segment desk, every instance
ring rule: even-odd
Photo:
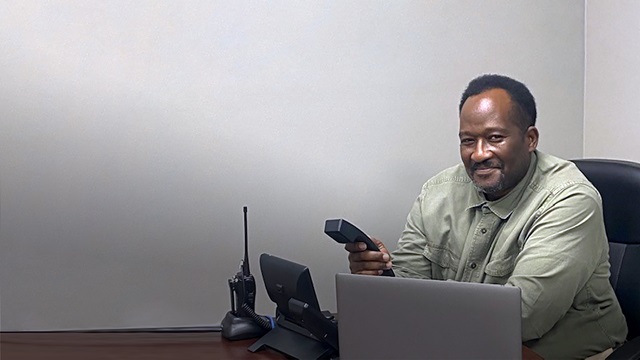
[[[255,353],[250,353],[247,349],[256,339],[235,341],[231,342],[221,337],[220,332],[128,333],[0,333],[0,359],[5,360],[32,360],[36,359],[51,360],[84,360],[88,359],[97,360],[109,360],[148,359],[160,360],[187,359],[191,360],[234,359],[259,360],[264,359],[284,359],[285,356],[273,350],[268,349]],[[523,359],[541,359],[537,354],[523,346]]]
[[[269,350],[252,353],[246,349],[258,339],[229,341],[221,337],[220,332],[194,332],[130,333],[28,333],[0,333],[0,359],[5,360],[32,360],[36,359],[57,360],[103,360],[154,359],[161,360],[188,359],[192,360],[233,359],[244,359],[251,360],[274,359],[282,360],[284,357],[276,351]]]

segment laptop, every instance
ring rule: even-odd
[[[336,277],[337,303],[340,352],[340,360],[362,359],[522,359],[521,323],[521,301],[519,288],[511,286],[391,277],[356,275],[338,273]]]

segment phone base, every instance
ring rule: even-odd
[[[222,331],[221,332],[221,336],[229,340],[240,340],[260,337],[268,331],[260,327],[251,317],[240,317],[235,315],[230,311],[226,313],[226,314],[221,324]]]
[[[256,352],[266,348],[270,348],[297,359],[327,359],[331,358],[338,353],[328,343],[324,343],[282,326],[277,326],[262,337],[247,349],[251,352]]]

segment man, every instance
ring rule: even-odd
[[[539,133],[535,126],[536,108],[534,99],[525,85],[508,77],[497,75],[483,75],[471,81],[463,94],[459,107],[459,131],[461,164],[445,170],[426,182],[411,211],[396,250],[391,255],[381,241],[375,240],[382,252],[365,251],[363,244],[346,244],[352,273],[377,275],[387,268],[393,268],[396,276],[512,285],[520,288],[522,296],[523,343],[545,358],[583,358],[609,352],[624,341],[627,333],[626,322],[609,281],[608,245],[603,220],[601,200],[597,191],[572,163],[537,151]]]

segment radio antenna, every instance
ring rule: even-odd
[[[248,253],[248,237],[247,214],[247,206],[243,206],[244,218],[244,259],[242,267],[243,275],[245,276],[249,276],[250,274],[249,258]]]

